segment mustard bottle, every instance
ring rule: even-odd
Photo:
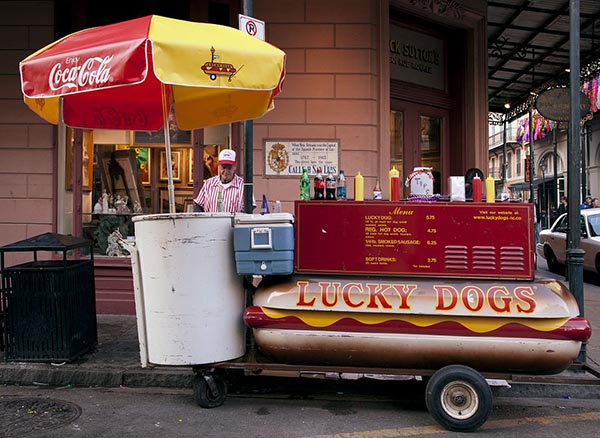
[[[364,179],[360,172],[360,170],[356,176],[355,175],[354,182],[354,199],[357,201],[364,201]]]
[[[486,202],[489,203],[494,203],[495,201],[495,182],[492,176],[490,175],[486,178],[485,182],[486,192]]]

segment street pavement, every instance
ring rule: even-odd
[[[11,362],[5,361],[4,352],[0,352],[0,384],[11,385],[75,386],[112,387],[143,387],[192,388],[193,373],[191,367],[157,366],[141,368],[136,320],[136,316],[114,315],[98,315],[98,345],[94,350],[69,363],[51,363]],[[592,328],[592,337],[587,345],[586,361],[558,375],[532,378],[525,376],[517,376],[509,381],[510,387],[500,385],[494,388],[495,394],[505,397],[545,397],[600,398],[600,280],[587,278],[584,287],[584,315],[590,321]],[[561,278],[538,266],[537,277]],[[545,262],[542,258],[541,263],[545,269]]]

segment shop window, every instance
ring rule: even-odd
[[[89,200],[92,204],[91,212],[83,217],[85,237],[93,239],[95,243],[95,251],[101,255],[110,255],[110,244],[111,236],[118,232],[117,237],[134,237],[133,217],[140,214],[165,213],[169,211],[167,176],[168,160],[163,146],[157,146],[150,144],[94,144],[93,189]],[[191,145],[173,145],[171,163],[175,188],[176,212],[184,212],[188,205],[192,205],[193,191],[193,153]]]
[[[390,169],[393,165],[400,173],[400,180],[403,181],[402,171],[403,173],[403,160],[404,138],[404,113],[400,111],[391,111],[390,116],[390,140],[391,144],[390,151]]]
[[[170,160],[173,173],[176,212],[193,212],[193,201],[194,171],[192,137],[191,132],[171,132],[172,146],[171,160],[167,159],[163,141],[158,140],[162,132],[84,131],[83,141],[82,208],[83,237],[94,241],[94,252],[98,255],[128,255],[111,250],[111,243],[117,237],[127,238],[134,236],[133,216],[144,214],[169,213],[167,166]],[[59,220],[61,231],[70,232],[73,220],[72,193],[73,131],[67,128],[65,132],[64,189],[61,200],[63,206]],[[203,149],[203,170],[200,174],[205,180],[217,174],[217,159],[219,151],[225,145],[224,140],[222,145],[206,145]]]

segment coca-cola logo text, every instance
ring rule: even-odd
[[[61,63],[55,64],[52,68],[49,77],[49,86],[51,90],[56,91],[66,88],[68,89],[90,87],[97,87],[107,83],[111,78],[109,65],[113,58],[112,54],[111,56],[89,58],[79,65],[79,57],[71,57],[66,59],[64,69]]]

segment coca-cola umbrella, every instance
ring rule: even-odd
[[[214,24],[191,22],[153,15],[118,23],[84,30],[69,35],[52,43],[29,56],[20,63],[21,84],[25,102],[32,110],[50,123],[57,124],[62,120],[66,126],[88,129],[157,130],[164,127],[166,152],[170,157],[171,151],[168,123],[169,111],[174,111],[178,127],[183,131],[260,117],[273,108],[273,99],[280,92],[285,73],[285,53],[274,46],[233,28]],[[174,212],[174,187],[171,167],[167,165],[170,211]]]

